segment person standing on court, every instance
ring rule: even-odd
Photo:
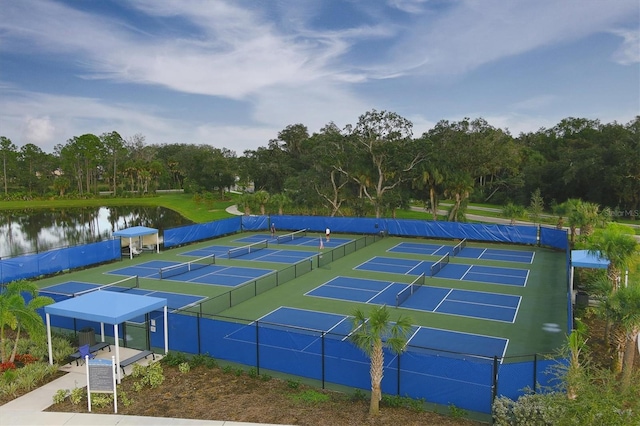
[[[327,227],[325,233],[326,237],[326,241],[329,242],[330,240],[330,228]]]
[[[271,227],[271,235],[273,239],[275,236],[276,230],[275,225],[276,224],[272,222]]]

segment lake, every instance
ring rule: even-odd
[[[161,207],[152,207],[121,206],[117,207],[96,207],[53,209],[28,209],[0,211],[0,257],[13,257],[24,254],[36,253],[53,249],[100,241],[111,238],[114,231],[134,226],[145,226],[161,230],[194,223],[174,211]]]

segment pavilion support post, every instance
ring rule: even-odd
[[[54,362],[52,352],[52,342],[51,331],[50,318],[50,314],[46,313],[45,315],[46,319],[47,339],[48,344],[48,348],[49,364],[53,366]]]

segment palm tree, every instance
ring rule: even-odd
[[[354,312],[352,333],[350,337],[351,341],[367,355],[371,360],[370,372],[371,376],[371,387],[370,414],[375,416],[379,411],[379,403],[382,397],[381,382],[383,377],[384,357],[383,348],[388,348],[394,353],[399,354],[405,350],[408,334],[412,326],[410,318],[401,316],[393,324],[390,320],[390,310],[384,305],[372,309],[368,318],[359,308]]]
[[[469,175],[462,173],[450,176],[449,180],[446,182],[445,195],[453,198],[454,203],[448,214],[448,221],[453,221],[464,220],[464,208],[465,202],[473,189],[474,181]]]
[[[611,222],[607,227],[594,233],[587,241],[587,249],[593,254],[599,255],[609,260],[608,277],[611,281],[611,289],[616,290],[621,279],[622,271],[630,267],[640,247],[632,235],[634,231],[626,227]]]
[[[581,237],[587,237],[592,234],[593,230],[595,226],[601,218],[600,211],[600,207],[598,204],[586,202],[580,202],[577,207],[577,212],[580,218],[580,233]]]
[[[13,362],[17,350],[17,346],[21,330],[24,329],[29,335],[31,339],[37,339],[44,336],[44,324],[40,315],[36,310],[54,302],[50,297],[38,296],[38,287],[32,282],[22,280],[12,282],[7,285],[4,291],[0,296],[0,358],[3,363],[8,361]],[[10,358],[6,352],[6,327],[16,331],[16,336]],[[26,302],[24,296],[25,293],[31,296],[31,300]]]
[[[566,373],[565,377],[567,384],[567,397],[572,400],[576,399],[578,395],[578,390],[584,371],[582,361],[582,353],[586,346],[586,337],[585,339],[586,327],[583,323],[577,320],[575,323],[575,328],[567,338],[566,349],[568,352],[568,357],[569,363],[566,368]]]
[[[564,225],[564,220],[566,216],[567,216],[569,211],[568,205],[565,201],[565,203],[557,204],[552,207],[552,210],[555,215],[558,216],[558,220],[556,226],[557,229],[562,229]]]
[[[269,204],[274,207],[277,211],[277,215],[283,215],[284,208],[290,206],[292,203],[291,199],[284,193],[274,194],[274,195],[270,197]]]
[[[576,199],[569,199],[561,204],[564,206],[563,211],[566,213],[568,225],[570,229],[570,241],[573,246],[575,241],[576,229],[580,226],[581,220],[581,216],[578,212],[578,207],[582,200]]]
[[[429,205],[432,213],[432,217],[435,222],[437,220],[438,202],[438,195],[437,188],[444,182],[445,178],[443,174],[434,166],[432,168],[423,170],[412,182],[413,187],[420,190],[428,189],[429,197]]]
[[[630,386],[634,365],[634,359],[638,337],[640,333],[640,283],[621,288],[610,297],[607,304],[609,313],[615,323],[621,330],[624,335],[624,347],[622,359],[622,374],[621,385],[626,389]]]
[[[271,196],[270,196],[269,192],[268,192],[264,190],[259,190],[261,191],[257,191],[254,195],[254,199],[255,201],[259,206],[261,215],[265,215],[266,211],[266,205],[267,205],[269,201]]]
[[[255,201],[254,200],[254,194],[245,193],[240,196],[240,197],[237,205],[239,210],[244,212],[244,216],[249,216],[251,213],[251,208]]]
[[[520,218],[524,218],[526,214],[526,210],[524,206],[514,204],[510,202],[502,209],[501,215],[506,218],[510,219],[510,224],[515,226],[516,219]]]

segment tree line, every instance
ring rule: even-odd
[[[245,208],[265,208],[265,198],[274,198],[270,208],[289,208],[301,212],[331,215],[393,215],[397,209],[407,207],[412,199],[422,201],[436,220],[440,199],[452,200],[446,219],[459,220],[468,201],[501,204],[527,205],[533,192],[547,209],[573,198],[613,209],[618,216],[637,219],[640,206],[640,115],[627,124],[607,123],[581,118],[565,118],[552,128],[513,136],[506,130],[494,127],[482,118],[453,121],[442,120],[420,136],[413,135],[413,123],[394,112],[371,110],[360,116],[357,123],[340,129],[332,122],[311,135],[304,124],[289,125],[265,146],[245,151],[240,157],[231,149],[182,143],[168,144],[145,144],[145,136],[137,134],[127,140],[115,131],[98,135],[87,134],[71,138],[48,154],[30,142],[19,149],[8,137],[0,137],[1,176],[4,199],[51,196],[64,197],[89,197],[105,191],[116,196],[151,193],[158,189],[182,189],[191,193],[219,193],[222,198],[229,188],[249,189],[263,195],[245,203]]]

